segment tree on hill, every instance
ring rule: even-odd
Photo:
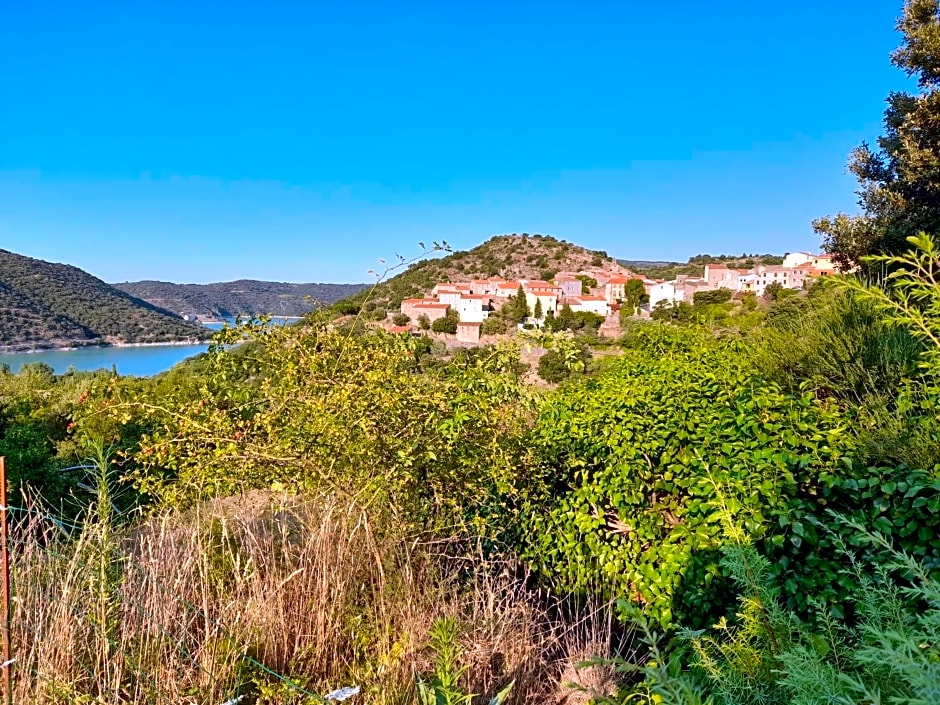
[[[543,316],[543,310],[542,305],[540,299],[536,298],[536,302],[533,311],[533,317],[537,320],[541,320]]]
[[[437,319],[432,323],[431,328],[434,333],[456,334],[459,320],[458,315],[455,309],[449,308],[445,316]]]
[[[631,279],[624,287],[624,301],[625,307],[629,309],[631,314],[635,314],[636,311],[643,302],[649,300],[643,281],[638,279]]]
[[[940,2],[936,0],[907,0],[897,27],[903,37],[901,46],[892,53],[890,62],[911,76],[917,76],[920,95],[894,91],[888,96],[884,119],[884,134],[877,141],[877,149],[864,142],[852,152],[849,167],[859,181],[858,195],[862,213],[853,217],[843,213],[814,220],[813,228],[824,237],[823,246],[841,266],[849,268],[860,264],[863,257],[873,254],[899,254],[909,249],[907,238],[923,231],[930,233],[940,233],[940,16]]]
[[[423,313],[419,315],[419,316],[417,321],[420,329],[427,332],[431,327],[431,323],[429,317]]]

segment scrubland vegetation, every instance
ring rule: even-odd
[[[422,340],[331,324],[326,315],[289,328],[255,323],[221,332],[210,352],[154,379],[119,378],[107,373],[55,375],[41,365],[2,375],[2,448],[13,471],[14,681],[19,702],[220,703],[316,702],[344,687],[360,687],[352,701],[383,703],[444,702],[566,702],[934,702],[937,695],[937,580],[940,507],[936,371],[939,289],[915,264],[931,267],[934,254],[885,261],[898,273],[881,286],[846,278],[755,308],[758,324],[742,327],[716,324],[713,317],[631,324],[601,366],[586,360],[569,332],[544,333],[559,366],[575,373],[554,391],[527,386],[519,349],[508,344],[440,358]],[[85,469],[59,470],[91,457]],[[931,239],[911,244],[932,254]]]
[[[937,244],[929,235],[912,235],[899,250],[896,220],[925,193],[899,165],[913,141],[887,141],[900,183],[860,152],[868,214],[821,224],[835,248],[864,269],[791,295],[772,290],[763,301],[706,296],[641,323],[625,315],[623,338],[605,349],[575,325],[534,333],[527,340],[549,348],[542,376],[560,382],[552,388],[530,386],[525,352],[509,344],[443,354],[426,339],[387,334],[364,326],[371,302],[357,298],[341,324],[324,310],[289,328],[254,323],[220,332],[210,352],[153,379],[120,378],[107,373],[55,375],[42,365],[0,374],[0,448],[11,468],[14,681],[16,702],[38,703],[382,703],[711,703],[940,703],[940,291]],[[905,11],[899,66],[937,54],[937,2],[910,0]],[[913,123],[888,115],[893,136],[918,123],[931,100],[904,101],[894,95],[891,110],[909,109]],[[936,62],[928,62],[920,85],[932,91]],[[386,300],[408,293],[390,288]]]

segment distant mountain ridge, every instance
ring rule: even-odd
[[[243,279],[235,281],[204,284],[181,284],[159,281],[118,282],[115,287],[128,294],[180,315],[193,315],[209,318],[268,315],[283,316],[303,316],[318,307],[331,304],[338,300],[354,295],[367,286],[363,284],[302,283],[273,282]]]
[[[0,249],[0,349],[8,351],[45,348],[116,344],[158,343],[202,340],[207,337],[206,329],[186,322],[169,312],[117,289],[77,267],[32,258]]]

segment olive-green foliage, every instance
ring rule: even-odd
[[[733,293],[730,289],[722,288],[712,290],[695,292],[693,295],[693,306],[700,307],[713,304],[722,304],[730,301]]]
[[[400,313],[393,316],[393,323],[397,326],[404,326],[410,324],[410,318],[407,314]]]
[[[23,494],[41,498],[61,511],[71,513],[72,508],[61,506],[82,476],[62,473],[60,469],[83,461],[89,449],[73,436],[72,416],[85,399],[94,381],[107,378],[108,373],[83,373],[71,372],[57,376],[51,367],[42,362],[22,366],[18,374],[12,374],[7,367],[0,372],[0,456],[6,457],[12,504],[23,504]]]
[[[838,464],[843,456],[844,421],[836,411],[823,408],[810,394],[791,397],[776,385],[756,379],[750,348],[734,339],[716,338],[702,330],[644,326],[634,332],[624,355],[602,376],[569,386],[542,407],[532,441],[543,479],[533,490],[522,535],[528,560],[561,588],[632,597],[665,625],[685,618],[697,623],[725,610],[729,594],[718,579],[717,550],[728,539],[720,520],[722,506],[733,513],[752,536],[762,536],[777,525],[777,516],[788,510],[788,498],[825,468]]]
[[[466,365],[423,366],[418,353],[422,342],[374,331],[351,337],[323,326],[270,327],[253,325],[220,333],[219,343],[209,354],[198,397],[167,394],[155,399],[145,390],[116,388],[105,409],[119,420],[140,417],[152,428],[132,457],[139,467],[133,475],[140,489],[163,500],[184,504],[196,499],[279,485],[307,491],[331,491],[402,511],[401,521],[416,521],[449,508],[459,515],[499,497],[498,491],[509,492],[518,471],[515,458],[528,399],[514,371],[519,351],[495,347]],[[256,342],[248,355],[234,355],[223,348],[243,337]]]
[[[693,320],[693,309],[691,305],[684,301],[659,300],[651,312],[651,319],[658,321],[670,321],[684,323]]]
[[[181,284],[159,281],[143,281],[114,284],[115,288],[140,299],[160,301],[162,306],[178,314],[197,314],[223,318],[242,316],[252,317],[265,315],[284,316],[302,316],[317,308],[351,296],[366,288],[365,284],[301,283],[242,280],[204,284]]]
[[[783,294],[784,290],[782,283],[775,281],[770,283],[765,287],[763,295],[766,300],[773,301],[778,301]]]
[[[506,321],[501,316],[489,315],[483,322],[481,328],[481,335],[496,335],[506,333],[507,329]]]
[[[433,321],[431,325],[431,330],[437,333],[456,334],[459,321],[457,311],[450,307],[444,316]]]
[[[624,307],[629,310],[631,314],[643,303],[650,300],[642,280],[638,279],[631,279],[624,285]]]
[[[587,347],[574,342],[573,346],[560,346],[552,348],[539,358],[538,369],[539,376],[544,380],[551,383],[559,383],[583,372],[591,356]]]
[[[576,275],[575,278],[582,282],[582,288],[583,292],[588,292],[597,287],[598,283],[596,279],[584,274]]]
[[[594,313],[586,311],[573,312],[567,302],[558,313],[550,319],[546,319],[546,323],[552,331],[566,331],[595,333],[604,322],[604,317]]]
[[[886,322],[873,303],[840,288],[818,284],[809,299],[796,298],[780,301],[768,312],[767,353],[762,366],[769,376],[795,390],[807,384],[820,395],[858,402],[872,398],[894,395],[904,380],[916,375],[919,358],[924,348],[907,329]]]
[[[429,317],[425,314],[421,313],[418,318],[418,324],[421,330],[425,331],[430,330],[431,323]]]
[[[621,670],[642,673],[645,683],[603,703],[634,702],[642,696],[664,705],[687,705],[701,701],[721,705],[815,705],[822,702],[849,705],[860,703],[908,703],[926,705],[940,701],[940,583],[923,566],[868,532],[864,525],[855,525],[854,530],[885,553],[874,563],[858,561],[851,553],[846,553],[841,576],[854,585],[856,622],[852,625],[831,614],[823,614],[817,626],[808,626],[782,605],[773,582],[771,564],[748,545],[734,545],[725,550],[721,561],[742,591],[735,623],[722,621],[707,631],[686,632],[682,635],[692,653],[683,650],[638,668],[621,662]]]

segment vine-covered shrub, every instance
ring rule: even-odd
[[[145,390],[121,384],[96,403],[95,416],[144,419],[152,429],[131,452],[136,468],[132,478],[139,489],[164,502],[178,505],[273,485],[311,493],[328,492],[374,506],[387,507],[416,523],[433,516],[467,517],[479,506],[507,493],[518,474],[517,460],[529,399],[518,378],[519,351],[510,347],[490,348],[450,364],[427,366],[422,363],[428,341],[375,332],[352,337],[324,326],[268,326],[253,324],[222,331],[206,360],[199,395],[167,394],[155,399]],[[243,338],[253,342],[230,350],[226,347]]]
[[[718,550],[728,539],[721,516],[727,511],[754,538],[768,534],[789,509],[791,499],[814,477],[842,466],[848,443],[841,414],[823,407],[811,395],[791,396],[754,376],[749,347],[737,340],[716,338],[702,331],[654,327],[642,328],[623,357],[605,375],[568,388],[542,409],[532,442],[543,480],[528,503],[522,535],[528,560],[565,590],[601,590],[609,596],[631,596],[663,624],[698,623],[717,614],[731,601],[718,567]]]

